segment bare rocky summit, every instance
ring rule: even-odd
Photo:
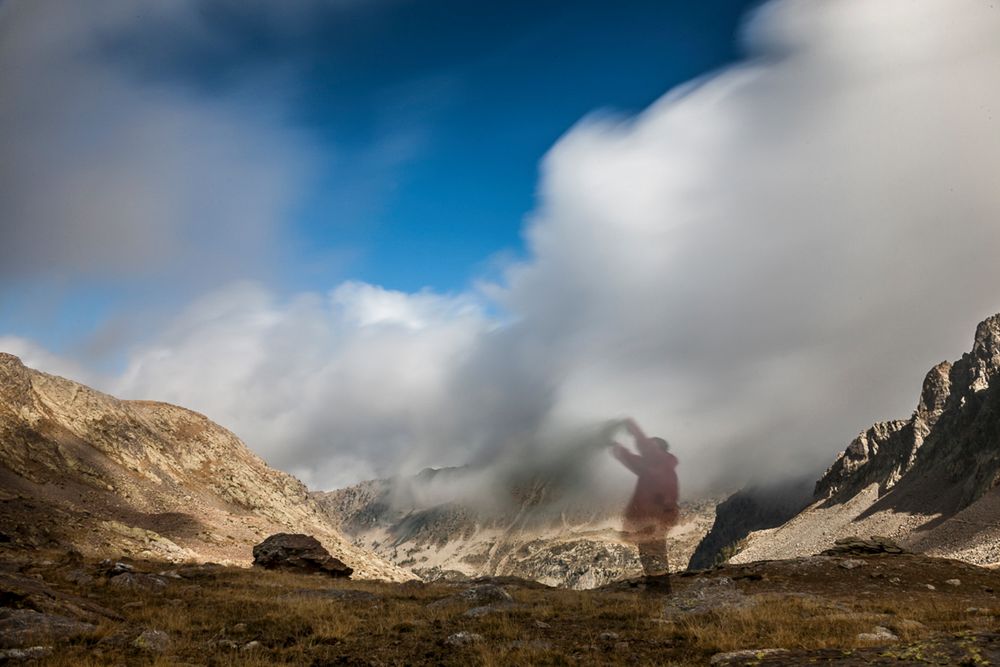
[[[816,485],[813,503],[782,526],[751,534],[748,547],[733,558],[733,562],[801,556],[832,548],[838,539],[879,535],[891,538],[908,550],[955,558],[978,564],[1000,564],[1000,463],[1000,314],[979,323],[971,351],[954,363],[941,362],[926,374],[916,409],[909,419],[881,422],[861,433],[843,452]]]
[[[70,547],[92,557],[127,555],[155,560],[208,561],[249,565],[252,546],[270,534],[282,532],[306,533],[315,536],[332,555],[351,566],[360,577],[403,581],[413,575],[344,539],[298,479],[269,467],[230,432],[198,413],[165,403],[120,400],[71,381],[26,368],[17,357],[0,352],[0,542],[15,548]]]

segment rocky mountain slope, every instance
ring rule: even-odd
[[[856,438],[817,483],[813,503],[781,527],[752,534],[747,548],[732,559],[736,563],[817,553],[831,546],[834,540],[852,535],[886,535],[908,548],[934,555],[949,556],[980,564],[1000,564],[1000,513],[1000,339],[1000,314],[979,324],[971,351],[954,363],[942,362],[930,370],[925,379],[916,410],[909,419],[877,423]]]
[[[582,494],[568,488],[558,476],[541,471],[498,482],[484,477],[484,471],[467,468],[427,470],[413,477],[370,481],[337,491],[315,494],[345,533],[362,545],[428,579],[459,579],[486,576],[514,576],[556,586],[588,590],[641,572],[635,548],[621,539],[619,512],[625,501],[604,490],[590,488]],[[682,569],[714,520],[715,498],[700,502],[682,504],[682,521],[668,536],[672,569]],[[450,496],[442,489],[476,489],[477,496],[495,499],[489,504],[473,501],[459,491]]]
[[[316,536],[331,553],[355,569],[356,577],[403,580],[413,576],[343,538],[296,478],[269,467],[231,433],[197,413],[169,404],[120,400],[77,383],[26,368],[18,358],[0,352],[0,542],[28,547],[68,546],[92,556],[128,554],[140,558],[249,564],[252,546],[274,532],[307,533]]]
[[[705,569],[725,561],[751,532],[776,527],[786,522],[811,503],[815,484],[815,477],[805,476],[799,478],[749,485],[720,502],[716,508],[714,524],[695,549],[688,564],[689,569]]]

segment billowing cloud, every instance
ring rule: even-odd
[[[592,118],[581,123],[553,149],[545,161],[540,208],[527,231],[533,259],[512,269],[500,299],[526,322],[532,346],[546,346],[562,374],[555,414],[578,416],[632,412],[676,442],[690,479],[699,482],[793,469],[823,460],[873,419],[906,415],[914,406],[921,376],[934,362],[966,350],[977,320],[1000,309],[995,287],[1000,279],[1000,193],[991,184],[1000,170],[1000,89],[991,83],[1000,67],[1000,11],[978,2],[851,1],[834,3],[791,1],[767,4],[746,29],[753,59],[671,93],[635,119]]]
[[[200,276],[217,280],[258,271],[281,237],[279,233],[310,174],[313,156],[306,141],[283,120],[282,102],[294,92],[292,80],[277,73],[257,72],[262,81],[235,86],[224,94],[206,95],[177,81],[155,80],[138,70],[114,45],[132,35],[158,30],[191,41],[204,32],[195,2],[133,4],[114,0],[84,10],[74,2],[43,0],[36,2],[6,2],[0,8],[0,91],[0,179],[4,190],[0,202],[0,280],[22,279],[156,277],[181,281]]]
[[[627,413],[670,440],[680,458],[686,491],[818,466],[872,420],[906,415],[915,403],[921,376],[933,363],[966,350],[977,320],[1000,309],[1000,189],[1000,86],[1000,11],[975,0],[842,0],[836,3],[781,0],[764,6],[746,28],[749,60],[669,93],[635,119],[596,115],[571,130],[545,158],[538,207],[526,225],[527,259],[510,266],[500,281],[464,295],[404,294],[352,282],[327,293],[280,297],[258,284],[235,285],[207,296],[180,315],[157,339],[134,347],[127,370],[105,386],[128,396],[166,399],[201,410],[235,431],[266,458],[322,487],[429,464],[461,463],[514,446],[542,442],[565,427]]]
[[[474,349],[489,323],[475,302],[464,296],[450,297],[427,293],[405,294],[358,283],[345,283],[328,294],[304,294],[282,301],[257,284],[239,284],[213,293],[189,307],[160,338],[138,349],[124,374],[109,386],[117,395],[154,397],[196,409],[232,428],[269,461],[302,477],[306,482],[328,487],[431,462],[444,463],[465,457],[467,439],[458,431],[461,397],[452,396],[450,380]]]

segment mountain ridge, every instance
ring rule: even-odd
[[[1000,563],[1000,525],[986,520],[1000,507],[1000,360],[1000,313],[983,320],[976,328],[972,349],[955,362],[938,362],[925,376],[916,408],[909,419],[879,422],[859,434],[843,451],[816,484],[813,502],[782,526],[750,534],[747,547],[731,559],[736,562],[805,555],[831,547],[836,539],[856,535],[884,535],[895,539],[904,546],[933,555],[954,557],[977,564],[994,565]]]
[[[304,532],[315,535],[335,556],[350,564],[363,577],[404,581],[413,575],[346,541],[311,498],[307,488],[292,476],[271,468],[233,434],[199,413],[169,403],[123,400],[63,378],[27,368],[16,356],[0,352],[0,513],[5,541],[28,547],[61,544],[91,555],[120,555],[177,561],[215,560],[234,564],[249,565],[252,545],[273,532]]]

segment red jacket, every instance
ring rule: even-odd
[[[661,449],[658,445],[647,439],[637,439],[636,446],[640,453],[635,454],[616,442],[613,448],[613,455],[638,476],[635,491],[623,514],[627,520],[642,522],[649,521],[663,525],[674,525],[678,518],[678,480],[676,472],[678,461],[674,455]]]

